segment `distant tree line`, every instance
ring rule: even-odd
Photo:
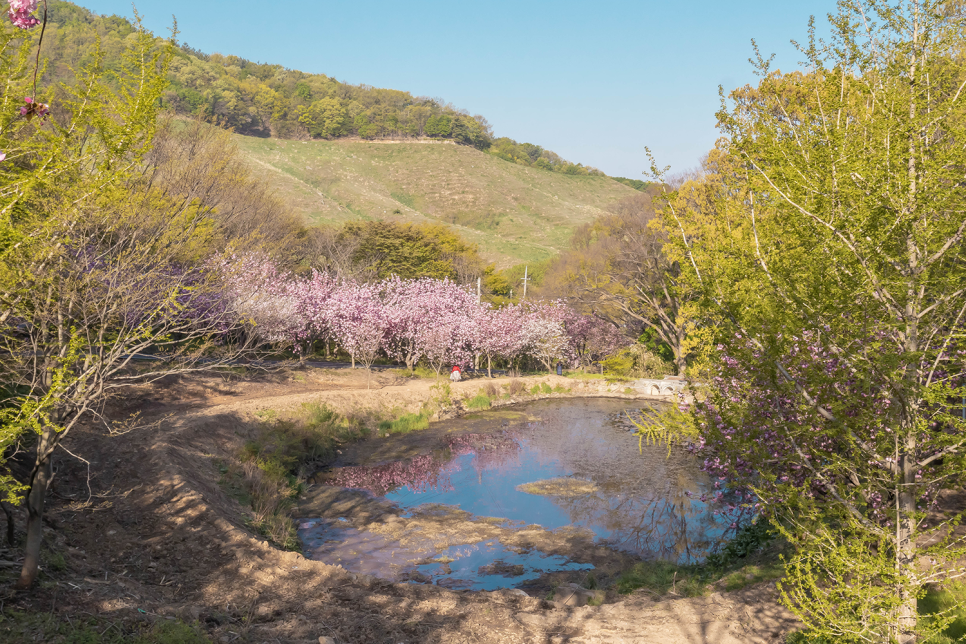
[[[576,175],[604,175],[595,168],[572,163],[539,146],[494,137],[491,126],[482,115],[473,115],[438,98],[418,97],[403,91],[348,84],[322,74],[310,74],[273,64],[253,62],[233,55],[207,54],[184,43],[176,48],[166,77],[170,84],[161,99],[163,105],[179,114],[199,117],[246,135],[286,138],[329,138],[358,137],[369,140],[385,138],[427,138],[450,141],[489,152],[505,160],[542,169]],[[126,39],[135,31],[130,21],[120,16],[101,16],[67,1],[51,0],[42,56],[48,62],[41,81],[46,85],[73,80],[74,71],[90,63],[95,41],[99,38],[107,69],[116,65]]]

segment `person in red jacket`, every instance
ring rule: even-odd
[[[459,365],[454,365],[451,373],[450,378],[452,382],[459,382],[461,379],[461,371]]]

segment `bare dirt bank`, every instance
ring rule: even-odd
[[[779,641],[795,622],[777,603],[773,586],[767,583],[737,592],[690,599],[655,598],[642,591],[603,606],[573,608],[507,591],[487,592],[452,591],[434,586],[388,583],[282,551],[251,534],[243,524],[244,508],[221,488],[219,464],[242,447],[266,409],[285,414],[308,402],[322,402],[339,411],[417,412],[431,395],[432,380],[401,380],[389,374],[373,374],[373,387],[367,391],[363,372],[309,370],[232,382],[212,377],[186,380],[144,390],[140,396],[117,402],[127,412],[141,409],[147,421],[160,421],[119,438],[107,438],[94,427],[70,437],[66,448],[90,462],[90,495],[87,464],[63,454],[51,495],[47,540],[49,558],[41,586],[29,594],[14,594],[10,589],[15,568],[0,566],[4,607],[45,613],[65,619],[89,615],[118,626],[176,617],[199,622],[216,642],[317,642],[327,636],[340,643],[509,642],[655,643],[729,644]],[[573,388],[570,393],[540,395],[625,396],[624,386],[549,377],[523,379],[528,388],[537,383]],[[506,384],[506,379],[468,381],[451,386],[455,397],[470,398],[485,386]],[[18,551],[0,551],[0,557],[16,560]]]

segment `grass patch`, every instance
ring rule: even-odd
[[[710,591],[708,580],[704,579],[700,573],[699,566],[684,566],[662,561],[640,562],[630,569],[621,574],[616,583],[616,587],[619,593],[629,593],[642,587],[661,595],[671,592],[680,596],[689,597],[704,595]]]
[[[619,576],[615,585],[619,593],[628,593],[643,588],[659,595],[670,593],[686,597],[705,595],[715,587],[731,591],[759,582],[780,578],[785,571],[777,556],[781,545],[776,542],[776,533],[766,521],[759,522],[742,527],[736,536],[725,544],[718,552],[709,556],[702,564],[682,565],[664,561],[640,562]]]
[[[42,553],[42,558],[47,567],[52,570],[58,572],[62,572],[68,569],[64,555],[60,552],[56,552],[45,549]]]
[[[437,373],[422,363],[416,365],[413,371],[411,372],[407,369],[393,369],[388,372],[398,377],[422,379],[437,379]]]
[[[71,621],[62,621],[48,613],[28,613],[8,609],[0,614],[0,642],[30,642],[39,641],[55,644],[207,644],[212,641],[199,626],[187,624],[178,620],[163,620],[150,625],[141,624],[127,625],[122,622],[112,622],[91,617],[84,619],[75,618]]]
[[[604,379],[607,377],[598,373],[594,373],[575,371],[568,371],[564,373],[564,377],[579,380],[599,380]]]
[[[492,405],[491,398],[485,394],[480,393],[466,402],[466,406],[470,409],[478,410],[489,409]]]
[[[422,412],[417,414],[415,413],[404,414],[395,420],[387,420],[380,422],[378,426],[380,433],[393,434],[405,434],[414,431],[427,429],[429,426],[429,414]]]
[[[306,476],[333,459],[338,445],[360,438],[368,433],[362,423],[342,417],[329,408],[318,403],[305,403],[294,419],[279,419],[276,413],[269,411],[260,414],[261,423],[255,436],[245,444],[237,460],[221,466],[222,484],[231,495],[250,509],[248,523],[251,528],[281,548],[295,550],[299,548],[295,524],[289,514],[302,490]]]

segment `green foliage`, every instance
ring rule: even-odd
[[[941,618],[919,619],[916,608],[931,583],[941,584],[959,573],[966,546],[955,534],[962,516],[932,522],[926,512],[943,488],[961,489],[966,482],[965,421],[949,412],[949,399],[962,395],[964,338],[963,285],[966,281],[966,247],[963,243],[966,196],[960,168],[966,166],[966,102],[962,90],[966,76],[961,61],[966,25],[961,7],[939,0],[897,4],[873,0],[841,3],[830,18],[831,41],[815,40],[815,25],[802,49],[805,71],[782,73],[762,55],[755,62],[759,83],[732,91],[716,116],[724,136],[709,155],[705,174],[669,196],[664,221],[675,232],[666,246],[688,281],[702,292],[705,320],[719,320],[711,345],[721,377],[709,383],[707,405],[698,410],[709,455],[741,486],[751,487],[793,549],[781,584],[782,600],[806,626],[807,635],[833,642],[923,642],[945,628]]]
[[[918,613],[927,620],[939,618],[945,625],[941,633],[928,640],[927,644],[949,644],[966,641],[966,595],[966,583],[955,581],[947,584],[943,587],[930,587],[918,601]]]
[[[444,380],[440,380],[430,388],[430,398],[427,404],[431,410],[437,413],[443,413],[454,407],[452,389],[449,382]]]
[[[403,224],[387,221],[349,222],[339,232],[339,242],[354,249],[353,262],[360,268],[371,272],[373,276],[382,279],[395,275],[405,279],[426,277],[455,279],[459,276],[458,267],[475,267],[482,273],[484,264],[475,246],[469,244],[456,234],[439,224]]]
[[[639,438],[639,446],[663,444],[667,445],[669,457],[673,446],[696,442],[701,438],[701,433],[697,426],[694,418],[690,413],[683,411],[676,405],[663,405],[646,411],[642,411],[636,420],[627,413],[628,420],[637,427],[636,434]]]
[[[104,63],[105,49],[96,42],[69,80],[74,81],[36,94],[32,84],[31,49],[36,43],[6,21],[0,27],[0,148],[6,156],[0,181],[0,320],[18,325],[16,333],[1,332],[3,355],[22,356],[29,345],[30,360],[4,360],[0,366],[0,380],[5,398],[0,401],[0,499],[15,500],[26,488],[6,473],[3,460],[7,450],[27,434],[36,434],[47,447],[45,462],[81,412],[97,405],[93,398],[105,390],[103,378],[118,369],[101,361],[115,359],[116,328],[106,328],[105,320],[90,315],[98,282],[94,267],[80,272],[67,249],[85,235],[83,242],[114,235],[133,218],[129,210],[131,190],[155,134],[164,75],[170,62],[171,48],[139,27],[128,31],[109,68]],[[121,337],[138,343],[151,338],[163,324],[157,320],[177,304],[161,295],[155,303],[159,312],[151,322],[132,325]],[[55,99],[54,116],[25,118],[18,113],[27,95],[36,103]],[[88,297],[84,314],[62,303]],[[95,233],[92,229],[98,222],[105,226]]]
[[[233,55],[207,54],[183,44],[177,52],[167,78],[171,86],[162,99],[165,105],[179,113],[207,118],[245,134],[294,137],[307,131],[312,137],[327,138],[358,136],[364,139],[386,137],[427,137],[443,139],[484,150],[491,147],[492,133],[486,119],[479,115],[471,116],[439,100],[412,96],[409,92],[343,83],[322,74],[309,74],[277,65],[256,63]],[[96,38],[100,39],[110,57],[123,46],[124,39],[135,29],[128,21],[117,16],[99,16],[72,3],[50,0],[48,43],[43,51],[49,67],[44,82],[65,80],[70,77],[70,66],[85,60]],[[574,174],[602,174],[594,169],[567,162],[552,152],[540,150],[538,162],[525,165]],[[499,156],[513,160],[510,150],[540,148],[527,144],[519,145],[504,137]]]
[[[941,631],[924,640],[924,644],[951,644],[966,640],[966,609],[963,608],[966,603],[966,585],[961,582],[952,582],[943,587],[930,587],[918,601],[918,613],[923,620],[928,622],[934,620],[938,617],[945,626]],[[788,635],[785,641],[789,644],[831,644],[832,640],[801,631],[797,631]]]
[[[661,378],[674,369],[673,364],[665,361],[650,351],[645,345],[638,343],[621,350],[617,353],[606,357],[602,361],[605,375],[615,376],[623,378],[633,377],[638,378]]]
[[[714,587],[721,587],[727,591],[739,590],[747,585],[780,578],[785,571],[775,552],[767,549],[774,544],[777,534],[765,520],[740,527],[735,536],[700,564],[680,565],[665,561],[640,562],[619,576],[615,586],[619,593],[628,593],[640,588],[646,588],[660,595],[670,592],[683,596],[699,596],[707,594]]]
[[[601,171],[595,168],[572,163],[563,159],[556,154],[539,146],[528,143],[519,143],[504,136],[493,141],[489,148],[490,154],[511,162],[550,171],[574,175],[604,175]]]
[[[674,357],[673,351],[669,345],[660,339],[655,329],[647,326],[637,342],[644,347],[652,354],[667,363],[673,363]]]
[[[485,394],[480,393],[466,402],[466,406],[470,409],[478,410],[489,409],[492,404],[491,398]]]
[[[540,392],[544,394],[551,394],[553,391],[552,387],[551,387],[548,383],[544,382],[540,384]]]
[[[705,561],[705,565],[712,568],[724,570],[733,563],[757,553],[775,541],[780,534],[767,520],[759,519],[759,520],[742,526],[734,537],[727,541],[720,550],[708,556]]]
[[[618,182],[622,183],[631,187],[639,191],[645,191],[651,184],[648,182],[641,180],[632,179],[621,177],[610,177]]]

